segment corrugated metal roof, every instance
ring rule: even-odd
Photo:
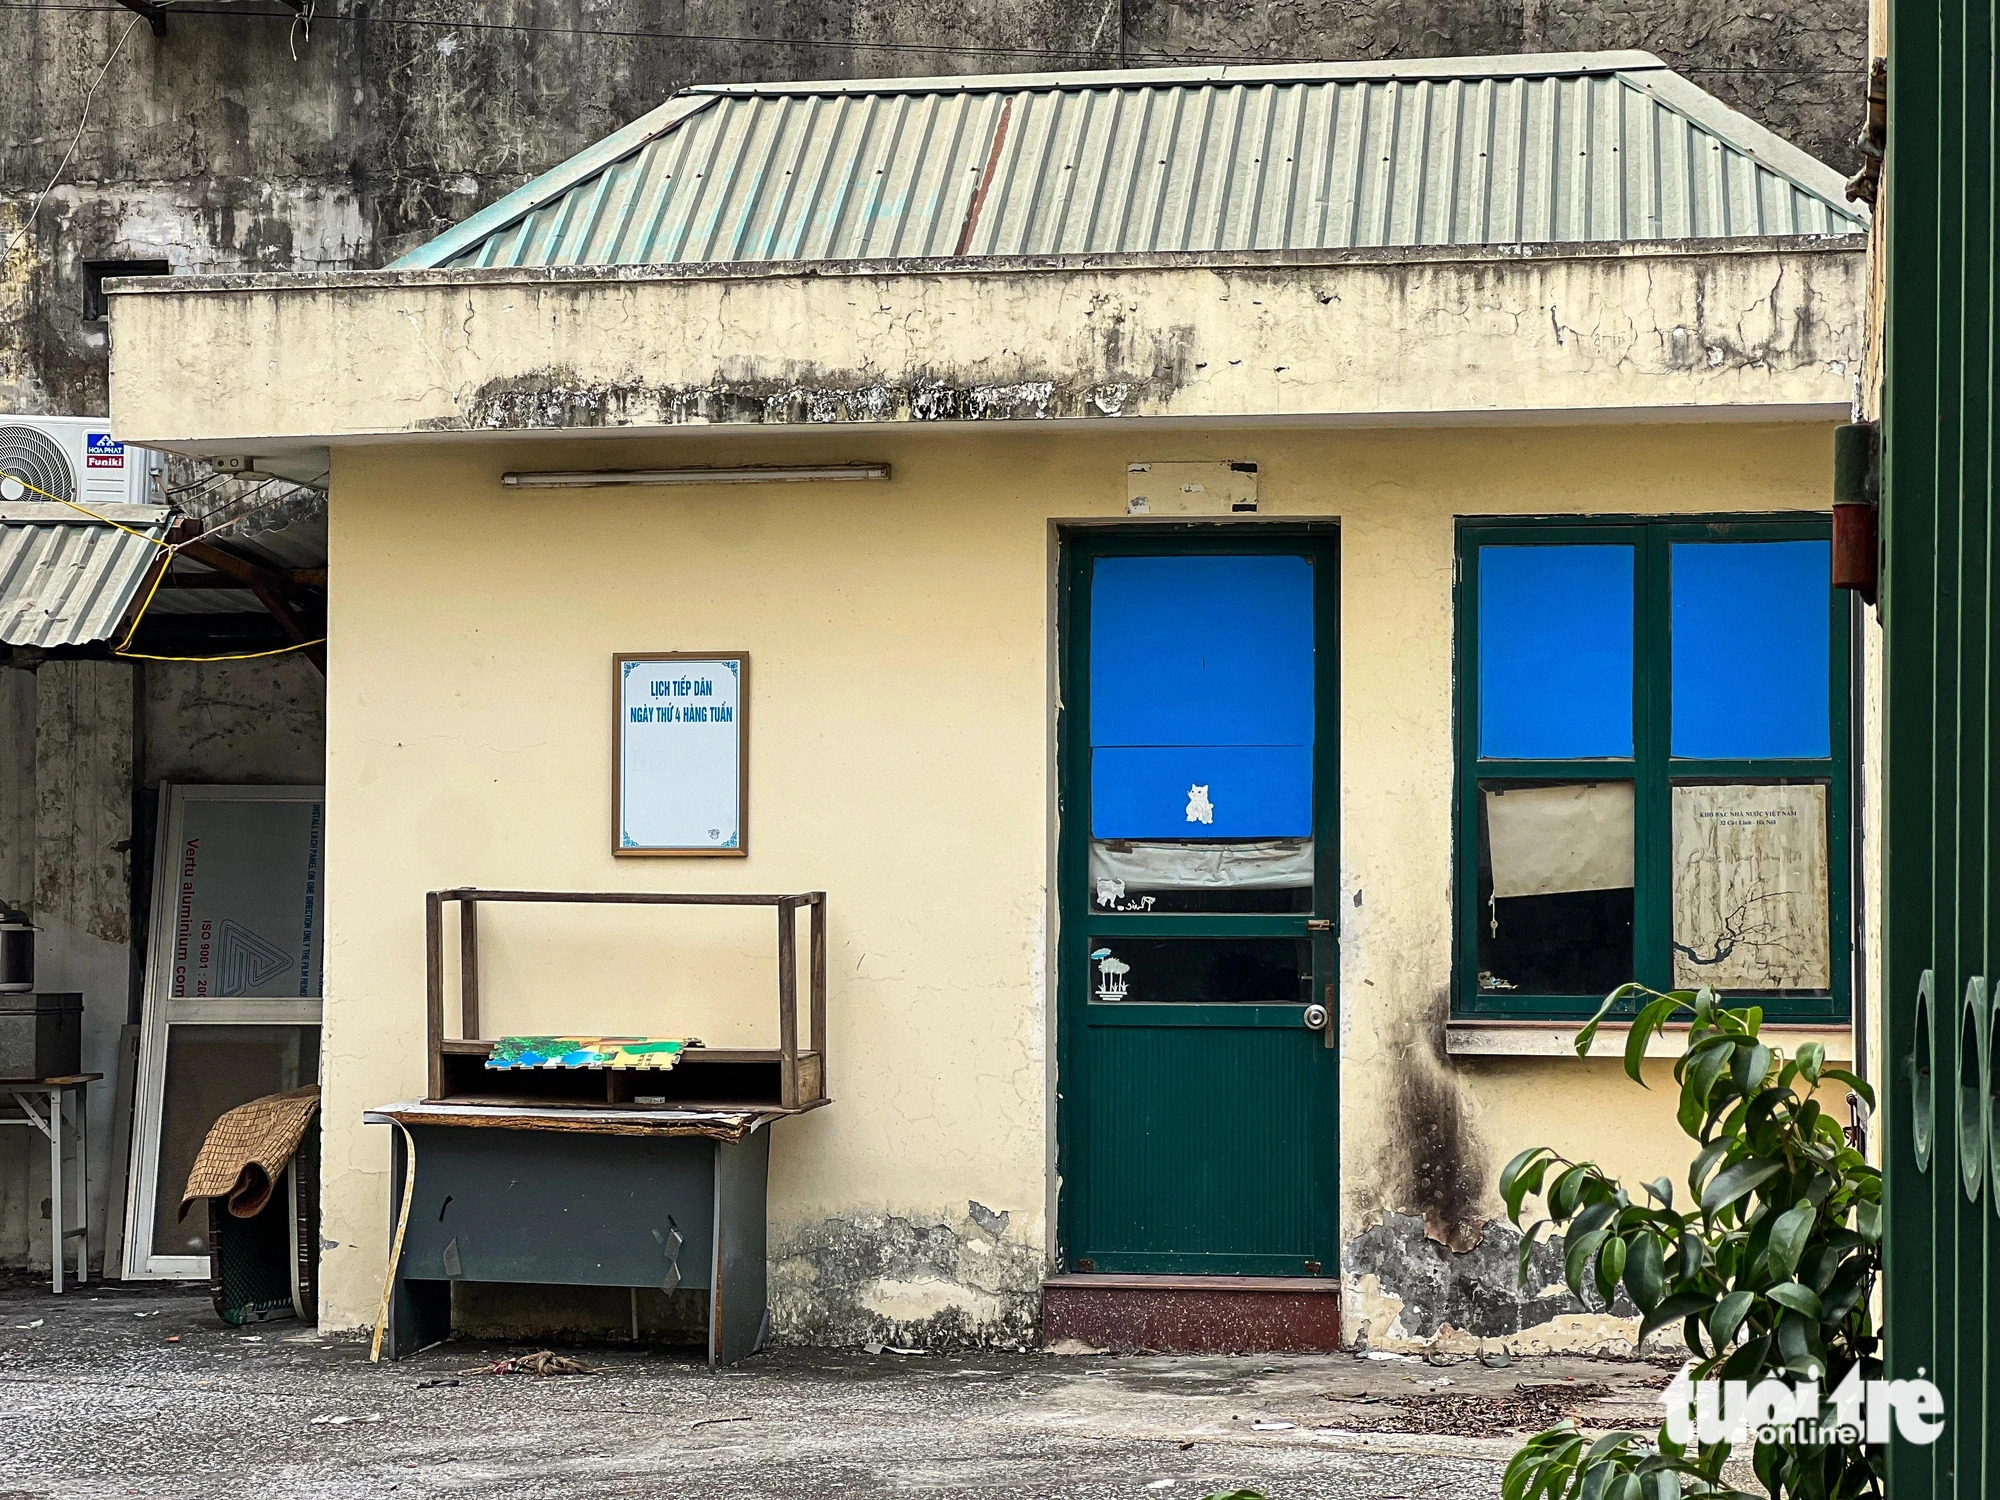
[[[395,263],[456,268],[1363,248],[1709,238],[1858,232],[1866,222],[1842,196],[1842,177],[1640,51],[1424,61],[731,86],[690,90]]]
[[[0,502],[0,643],[49,648],[87,645],[109,639],[118,629],[159,550],[146,540],[91,519],[52,501]],[[145,537],[164,538],[170,514],[168,507],[123,505],[99,509]]]
[[[277,502],[264,502],[235,523],[213,533],[212,540],[220,549],[277,572],[326,567],[328,535],[324,495],[317,492],[293,492]],[[153,596],[147,615],[263,614],[266,608],[251,590],[243,589],[165,587]],[[174,578],[213,576],[212,572],[186,556],[175,563]],[[217,524],[217,512],[196,519],[204,531]]]

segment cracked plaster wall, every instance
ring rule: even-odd
[[[120,344],[112,415],[129,440],[158,442],[471,431],[1012,421],[1392,416],[1848,404],[1859,346],[1865,257],[1854,239],[1555,252],[1493,259],[1426,251],[1125,265],[938,270],[903,264],[821,274],[508,274],[388,273],[339,288],[311,279],[248,288],[230,279],[113,299]]]
[[[0,411],[97,413],[106,405],[106,331],[82,320],[84,259],[168,259],[176,273],[338,270],[378,266],[695,82],[1112,66],[1188,56],[1356,59],[1644,47],[1807,151],[1851,169],[1866,32],[1862,0],[1745,10],[1721,0],[1599,0],[1558,8],[1542,0],[1283,0],[1006,0],[969,10],[937,0],[691,0],[663,11],[635,0],[415,0],[392,7],[332,0],[306,37],[285,18],[229,10],[173,15],[165,39],[138,25],[110,64],[69,168],[0,272]],[[67,150],[93,79],[134,18],[114,10],[24,8],[0,12],[10,86],[0,93],[0,237],[10,244]],[[724,40],[661,40],[573,33],[670,29]],[[725,40],[732,35],[810,38],[825,45],[786,46]],[[947,34],[956,49],[926,45]]]
[[[145,783],[192,783],[318,785],[324,776],[324,679],[310,663],[297,654],[260,660],[147,664],[144,673]]]
[[[1667,1089],[1637,1090],[1610,1060],[1447,1058],[1438,1031],[1450,966],[1451,588],[1455,515],[1814,508],[1831,484],[1828,426],[1728,424],[1401,430],[1069,431],[1021,427],[437,440],[338,451],[329,511],[337,557],[329,712],[329,963],[324,1320],[358,1327],[374,1316],[387,1228],[386,1142],[360,1111],[422,1090],[422,891],[447,885],[828,890],[832,1106],[774,1126],[771,1190],[774,1335],[792,1343],[1016,1344],[1027,1340],[1051,1245],[1048,942],[1049,522],[1121,516],[1128,462],[1256,460],[1263,515],[1339,517],[1342,528],[1342,1220],[1349,1334],[1378,1347],[1616,1348],[1630,1322],[1534,1286],[1518,1298],[1492,1176],[1509,1154],[1539,1141],[1637,1178],[1685,1172]],[[613,859],[605,848],[610,741],[603,689],[610,656],[644,643],[745,648],[754,656],[750,857],[690,875]],[[662,996],[635,996],[621,962],[662,977],[664,1002],[707,1038],[768,1022],[768,930],[684,929],[611,912],[582,929],[482,927],[483,997],[501,1027],[658,1025]],[[888,460],[885,485],[684,487],[593,495],[587,525],[523,528],[498,478],[511,468]]]

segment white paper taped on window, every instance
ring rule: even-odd
[[[1630,888],[1634,883],[1634,795],[1632,782],[1621,781],[1544,787],[1488,788],[1483,789],[1494,899]]]
[[[1173,890],[1195,888],[1273,889],[1309,886],[1313,879],[1313,847],[1310,840],[1290,839],[1230,843],[1116,840],[1091,842],[1090,873],[1093,888],[1101,880],[1122,882],[1128,890]]]
[[[1778,785],[1676,785],[1672,792],[1672,934],[1676,985],[1745,991],[1828,990],[1831,985],[1828,787],[1818,784]]]

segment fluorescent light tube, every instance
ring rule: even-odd
[[[829,481],[887,480],[891,476],[888,463],[852,463],[823,465],[753,465],[733,467],[711,467],[522,472],[506,472],[502,477],[503,486],[520,489],[586,488],[643,485],[782,483]]]

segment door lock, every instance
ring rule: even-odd
[[[1328,1023],[1329,1014],[1326,1006],[1313,1002],[1305,1007],[1302,1019],[1306,1029],[1323,1030]]]

